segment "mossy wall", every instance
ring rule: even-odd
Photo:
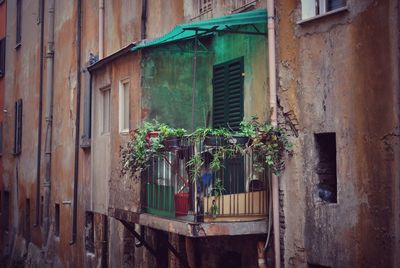
[[[197,61],[194,127],[203,127],[211,125],[212,107],[212,71],[213,65],[244,56],[244,100],[245,118],[249,119],[253,115],[257,115],[263,120],[268,116],[268,92],[267,88],[268,74],[268,59],[267,40],[266,36],[237,34],[217,34],[212,37],[200,39],[202,46],[198,46]],[[142,110],[144,114],[144,120],[156,119],[176,127],[183,127],[190,130],[192,126],[192,97],[194,44],[192,40],[144,50],[142,61]],[[243,27],[239,30],[248,30],[255,31],[252,27]],[[261,31],[265,31],[265,25],[257,25]]]

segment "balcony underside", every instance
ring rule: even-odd
[[[248,218],[248,221],[243,221],[243,217],[239,219],[242,221],[232,221],[204,222],[192,222],[179,219],[171,219],[159,217],[148,213],[139,213],[113,208],[109,208],[109,216],[122,220],[150,227],[156,229],[181,235],[191,237],[221,236],[230,235],[228,236],[237,235],[264,234],[267,232],[267,224],[268,226],[267,218],[257,217]]]

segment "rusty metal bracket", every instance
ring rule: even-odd
[[[150,246],[145,240],[144,237],[136,232],[134,226],[130,223],[120,219],[118,219],[135,237],[135,238],[139,240],[142,244],[151,254],[157,258],[157,251]],[[189,267],[188,263],[186,258],[181,254],[172,246],[168,240],[166,243],[167,244],[167,248],[171,251],[180,262],[181,263],[183,267]]]
[[[135,236],[135,238],[139,240],[143,245],[152,255],[156,257],[157,255],[156,250],[153,249],[144,239],[141,235],[136,232],[134,226],[132,226],[132,224],[120,219],[118,219],[124,226],[126,228]]]

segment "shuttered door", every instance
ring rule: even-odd
[[[244,112],[243,105],[243,74],[244,70],[243,61],[243,57],[220,64],[215,65],[213,69],[213,127],[227,127],[233,130],[238,131],[240,123],[243,119]]]
[[[244,98],[243,89],[244,81],[243,76],[244,70],[243,57],[216,65],[213,67],[213,128],[225,127],[235,131],[239,130],[240,123],[243,119],[244,113]],[[235,158],[225,160],[224,165],[224,182],[225,194],[239,193],[244,191],[244,161],[243,157],[237,157]]]

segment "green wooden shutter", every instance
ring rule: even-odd
[[[244,72],[243,56],[236,59],[216,65],[214,65],[213,72],[213,127],[226,127],[237,132],[239,129],[240,123],[243,119],[244,113],[244,92],[243,94],[244,78],[243,74]],[[239,193],[244,192],[244,160],[242,156],[224,160],[224,167],[223,182],[225,190],[225,194]]]
[[[216,65],[213,67],[213,127],[227,127],[233,130],[238,130],[240,123],[243,119],[244,114],[243,93],[243,81],[244,83],[243,74],[244,70],[243,57]]]

